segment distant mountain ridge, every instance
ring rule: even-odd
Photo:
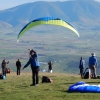
[[[99,14],[100,8],[100,3],[93,0],[70,0],[72,1],[58,2],[60,1],[53,2],[49,2],[41,1],[30,3],[23,4],[12,8],[1,11],[0,12],[0,27],[4,26],[3,25],[2,23],[8,23],[10,26],[15,27],[20,25],[24,25],[29,22],[37,18],[43,17],[45,16],[49,16],[58,17],[65,20],[70,22],[75,23],[75,24],[81,26],[79,25],[94,27],[98,27],[100,24],[100,12]]]

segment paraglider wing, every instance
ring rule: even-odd
[[[23,28],[18,35],[17,40],[28,30],[38,25],[46,24],[57,25],[65,27],[71,30],[78,35],[79,38],[79,34],[77,30],[69,23],[58,18],[48,17],[41,17],[43,18],[39,18],[34,20],[30,22],[25,26]]]
[[[92,93],[90,92],[95,93],[100,93],[100,85],[87,84],[84,82],[78,82],[74,84],[69,87],[68,92],[81,92],[82,93],[87,92]]]

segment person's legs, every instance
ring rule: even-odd
[[[95,75],[96,78],[97,76],[96,69],[96,65],[94,69]]]
[[[80,68],[80,73],[82,77],[83,75],[84,69]]]
[[[20,75],[20,67],[18,67],[18,75]]]
[[[17,76],[18,74],[18,66],[17,68]]]
[[[79,75],[81,75],[81,68],[80,71]]]
[[[2,75],[4,75],[4,69],[2,69]]]
[[[5,76],[6,76],[6,69],[2,69],[2,75]]]
[[[92,78],[96,78],[96,69],[95,65],[91,65],[90,69],[92,74]]]
[[[38,76],[39,72],[37,68],[36,73],[36,84],[39,84],[39,74]]]
[[[33,77],[33,84],[35,85],[36,84],[35,79],[36,74],[34,70]]]
[[[91,75],[92,73],[92,79],[94,77],[93,74],[93,66],[91,65],[89,66],[90,70]]]
[[[92,75],[92,79],[94,76],[94,72],[92,67],[91,70],[90,68]]]
[[[2,70],[3,77],[4,76],[6,76],[6,68]]]
[[[35,85],[39,84],[39,77],[38,72],[39,74],[39,68],[37,67],[33,68],[32,69],[32,82],[33,82],[31,86],[35,86]]]
[[[82,71],[82,75],[83,77],[84,70],[83,68]]]
[[[94,64],[93,69],[93,75],[95,79],[96,77],[96,68]]]
[[[32,85],[35,85],[35,70],[36,69],[32,68]]]
[[[20,74],[20,67],[19,69],[19,76]]]

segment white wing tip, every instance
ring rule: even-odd
[[[19,41],[20,40],[17,40],[17,44]]]

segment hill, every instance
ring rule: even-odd
[[[52,16],[63,19],[69,22],[74,23],[75,23],[75,25],[79,27],[77,27],[78,29],[82,28],[86,28],[86,27],[90,29],[92,28],[93,29],[99,29],[100,21],[100,13],[98,13],[100,10],[100,3],[93,0],[70,0],[72,1],[57,2],[59,1],[55,2],[48,2],[42,1],[30,3],[28,3],[11,8],[6,10],[0,11],[0,21],[6,22],[7,23],[14,27],[20,25],[24,25],[29,22],[33,20],[34,19],[46,16]]]
[[[0,80],[0,99],[9,100],[33,100],[33,97],[36,100],[43,100],[45,98],[47,100],[94,100],[94,97],[97,100],[99,100],[100,98],[100,94],[98,93],[76,93],[78,92],[71,93],[67,92],[70,85],[77,83],[75,82],[83,81],[87,83],[88,84],[95,84],[95,85],[99,84],[100,80],[100,79],[81,79],[80,76],[74,74],[70,74],[54,73],[40,73],[40,82],[39,86],[30,86],[31,82],[31,73],[22,72],[20,76],[17,76],[16,73],[7,74],[7,78],[4,80]],[[52,83],[41,83],[41,80],[42,76],[47,76],[51,78],[54,82]]]
[[[9,24],[5,22],[1,21],[0,22],[0,28],[4,27],[8,28],[12,28],[12,25]]]

